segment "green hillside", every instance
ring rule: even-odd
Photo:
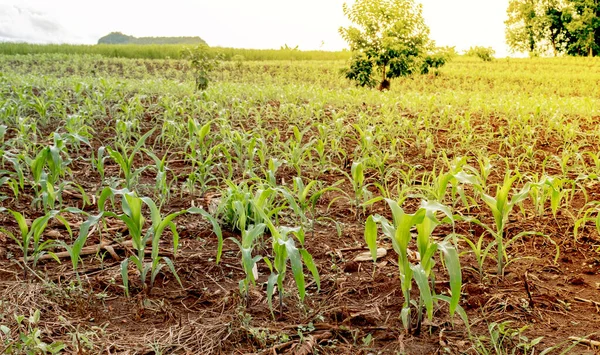
[[[97,44],[139,44],[143,45],[150,44],[196,44],[207,44],[204,40],[198,36],[194,37],[137,37],[126,35],[120,32],[111,32],[111,33],[99,39]]]

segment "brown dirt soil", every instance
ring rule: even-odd
[[[158,354],[150,345],[157,344],[165,354],[365,354],[473,354],[472,342],[458,315],[451,319],[444,304],[437,305],[432,323],[424,320],[420,334],[404,332],[399,316],[403,301],[397,269],[397,258],[390,245],[388,254],[378,261],[375,274],[372,262],[353,262],[353,258],[365,250],[363,239],[364,222],[354,220],[355,213],[342,203],[336,203],[326,212],[327,203],[334,196],[326,196],[319,207],[322,214],[333,217],[343,225],[342,235],[338,237],[335,225],[319,223],[313,236],[308,233],[306,245],[316,261],[321,277],[321,289],[309,281],[305,303],[299,303],[291,273],[287,277],[282,312],[277,308],[273,319],[266,301],[266,266],[259,267],[260,278],[246,299],[239,296],[238,281],[244,278],[238,247],[226,239],[220,265],[215,263],[216,237],[211,233],[210,225],[197,216],[182,216],[176,220],[181,240],[180,250],[174,258],[168,234],[164,235],[161,255],[173,257],[183,289],[169,272],[160,274],[149,297],[143,291],[134,271],[130,269],[130,298],[124,297],[119,262],[132,251],[118,243],[125,233],[124,225],[111,221],[102,237],[116,243],[114,256],[105,251],[84,257],[80,272],[82,287],[74,287],[76,279],[68,259],[40,261],[35,268],[38,278],[29,274],[27,281],[17,260],[21,255],[15,243],[0,233],[0,315],[29,314],[30,310],[39,309],[42,313],[41,327],[44,341],[62,340],[71,345],[69,352],[96,354]],[[511,321],[513,327],[529,326],[524,333],[530,340],[543,335],[539,349],[565,342],[569,336],[587,336],[600,330],[600,257],[597,251],[600,239],[594,228],[586,227],[575,242],[573,234],[573,218],[560,213],[555,219],[551,214],[525,219],[515,211],[508,227],[507,238],[528,230],[543,232],[561,249],[555,264],[556,247],[543,237],[524,237],[508,250],[512,260],[502,278],[495,275],[494,265],[486,262],[482,278],[471,254],[460,259],[464,268],[461,306],[467,311],[472,333],[486,336],[489,323]],[[90,195],[98,191],[100,180],[85,163],[77,162],[73,168],[73,177]],[[163,212],[189,207],[192,201],[198,206],[208,206],[210,197],[185,195],[172,198]],[[30,220],[41,214],[29,208],[26,192],[18,201],[5,200],[3,206],[24,212]],[[439,262],[436,268],[436,292],[448,294],[448,280]],[[484,230],[460,221],[455,231],[477,239]],[[58,223],[52,223],[45,237],[68,240],[66,232]],[[0,223],[11,231],[18,227],[7,214],[0,214]],[[570,354],[593,354],[594,350],[578,344]],[[65,205],[81,206],[81,199],[75,195],[65,199]],[[378,204],[366,213],[388,214],[383,204]],[[152,186],[152,172],[146,172],[141,181]],[[100,235],[95,232],[86,245],[99,244]],[[435,237],[443,239],[450,231],[439,228]],[[80,216],[66,216],[72,225],[82,221]],[[489,214],[482,210],[478,218],[491,223]],[[116,167],[107,165],[107,175],[116,173]],[[336,181],[338,176],[321,176],[325,180]],[[225,231],[225,237],[240,237],[230,231]],[[256,252],[264,256],[269,251],[259,248]],[[185,164],[177,163],[177,169],[186,170]],[[467,252],[467,245],[461,242],[462,251]],[[278,176],[288,182],[292,176]],[[589,338],[599,340],[598,334]]]

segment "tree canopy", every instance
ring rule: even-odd
[[[428,71],[430,67],[439,67],[445,63],[445,57],[440,55],[435,56],[430,55],[435,45],[429,38],[429,27],[425,24],[422,14],[422,6],[411,0],[358,0],[351,6],[343,5],[344,13],[354,25],[339,30],[342,37],[348,42],[353,55],[350,66],[345,72],[347,78],[357,81],[359,85],[372,87],[376,85],[375,73],[379,72],[381,80],[380,88],[389,87],[389,79]]]
[[[196,45],[207,44],[201,37],[137,37],[126,35],[120,32],[111,32],[111,33],[99,39],[97,44],[181,44]]]
[[[537,55],[551,52],[555,55],[564,54],[581,56],[586,55],[597,55],[600,51],[600,5],[598,0],[510,0],[507,10],[508,16],[506,23],[506,37],[507,43],[512,50],[517,52],[524,51]]]

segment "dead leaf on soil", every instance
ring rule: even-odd
[[[370,251],[369,251],[358,254],[352,261],[357,262],[372,261],[372,256]],[[384,248],[378,248],[377,251],[377,259],[379,259],[387,255],[387,250]]]
[[[57,230],[54,229],[49,231],[45,234],[49,237],[54,238],[60,238],[61,236],[60,232]]]

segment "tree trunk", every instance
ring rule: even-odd
[[[382,80],[378,88],[378,90],[382,91],[391,89],[390,88],[390,84],[389,80],[386,79],[386,66],[385,63],[382,67]]]

